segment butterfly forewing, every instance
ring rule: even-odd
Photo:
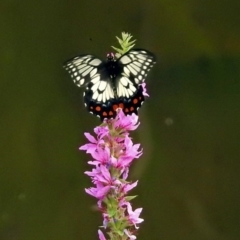
[[[120,97],[129,97],[133,96],[136,92],[139,84],[143,83],[147,75],[149,70],[152,68],[156,61],[155,56],[151,53],[145,50],[139,49],[140,50],[134,49],[136,50],[131,50],[118,59],[118,63],[122,70],[121,69],[121,74],[116,78],[116,82],[117,96]]]
[[[102,70],[104,65],[101,60],[91,55],[81,55],[71,59],[64,64],[64,68],[69,72],[75,84],[79,87],[80,87],[89,82],[97,73]]]

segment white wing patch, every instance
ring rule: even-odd
[[[121,57],[121,63],[123,64],[127,64],[131,62],[131,58],[127,57],[129,56],[123,55],[125,56]]]
[[[95,102],[100,102],[105,103],[111,99],[114,99],[114,93],[111,85],[109,81],[103,80],[101,80],[99,75],[96,76],[98,77],[96,77],[89,83],[89,87],[86,89],[92,91],[92,100],[97,101]]]
[[[117,96],[120,97],[124,97],[128,98],[132,96],[136,91],[137,90],[135,86],[133,84],[128,78],[123,76],[123,77],[120,78],[118,82],[117,89]]]
[[[129,52],[124,55],[118,60],[121,65],[123,66],[123,70],[121,74],[123,77],[127,77],[137,85],[143,82],[144,82],[148,72],[153,66],[156,62],[154,55],[149,52],[145,50],[130,50]]]
[[[90,62],[88,63],[94,66],[99,66],[100,65],[102,61],[99,59],[94,59]]]
[[[91,80],[93,78],[94,78],[98,70],[98,68],[103,62],[99,59],[91,55],[85,55],[83,56],[78,56],[68,61],[64,64],[64,68],[68,71],[73,79],[74,83],[79,87],[83,86],[85,84]]]

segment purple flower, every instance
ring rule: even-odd
[[[109,191],[110,190],[110,186],[105,186],[99,183],[96,184],[97,187],[96,188],[90,187],[92,188],[85,189],[86,193],[88,193],[89,195],[93,195],[92,196],[101,200],[104,198]]]
[[[132,234],[129,230],[125,229],[124,231],[127,236],[128,236],[130,240],[135,240],[136,238],[136,236]]]
[[[137,123],[138,121],[138,116],[135,114],[129,115],[125,115],[122,110],[123,109],[117,109],[118,114],[117,115],[115,119],[114,118],[113,127],[116,129],[121,129],[127,131],[135,130],[139,125],[141,123]]]
[[[130,222],[134,225],[136,229],[140,228],[135,225],[138,224],[144,221],[142,218],[139,218],[140,213],[142,212],[142,208],[138,208],[134,211],[133,212],[132,207],[131,205],[128,201],[126,204],[127,204],[127,210],[129,215],[128,218]]]
[[[143,89],[143,95],[149,97],[149,94],[147,93],[146,84],[144,81],[141,85]]]
[[[124,145],[122,153],[119,157],[117,165],[118,168],[119,166],[124,167],[129,166],[129,165],[135,158],[139,158],[142,154],[142,150],[140,151],[138,151],[140,144],[137,144],[133,145],[133,143],[131,139],[127,136],[126,135],[123,146]]]
[[[139,125],[138,120],[138,116],[134,114],[126,116],[121,109],[118,109],[116,118],[112,120],[107,120],[100,126],[94,129],[96,136],[94,136],[89,133],[85,133],[85,136],[88,140],[90,142],[80,147],[80,150],[84,150],[91,155],[92,159],[87,162],[93,167],[91,171],[85,171],[85,174],[90,177],[94,186],[89,188],[85,189],[86,193],[98,199],[98,209],[102,212],[103,220],[103,228],[106,229],[111,239],[119,239],[119,237],[125,235],[125,239],[136,239],[136,236],[132,234],[132,229],[139,229],[138,224],[144,221],[139,216],[143,208],[137,208],[134,212],[129,200],[134,198],[134,196],[127,196],[130,190],[137,186],[138,181],[132,182],[127,181],[128,174],[131,163],[142,155],[142,149],[140,149],[140,144],[133,144],[132,140],[129,136],[129,131],[135,130]],[[98,230],[99,240],[107,240],[101,230]]]
[[[102,240],[106,240],[105,236],[104,235],[101,230],[98,230],[99,239]]]
[[[94,159],[94,161],[92,161],[92,165],[105,164],[103,165],[111,164],[112,160],[112,158],[110,153],[110,149],[108,148],[97,147],[94,151],[90,153]]]
[[[135,183],[129,184],[125,184],[122,188],[122,190],[125,194],[131,190],[135,187],[137,186],[138,181],[133,182]]]

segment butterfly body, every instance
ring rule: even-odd
[[[154,55],[145,50],[131,50],[117,59],[117,61],[112,53],[107,55],[107,60],[103,61],[91,55],[80,55],[66,62],[64,66],[71,76],[75,84],[80,87],[85,85],[84,98],[85,105],[89,112],[94,114],[101,118],[102,120],[116,117],[116,108],[122,108],[125,114],[138,113],[138,110],[141,106],[144,100],[144,91],[141,83],[143,83],[146,77],[148,72],[152,67],[156,61]]]

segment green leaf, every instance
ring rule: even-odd
[[[125,199],[126,201],[130,201],[138,196],[136,195],[134,196],[126,196]]]
[[[129,51],[135,44],[135,40],[130,41],[132,37],[132,35],[128,33],[122,32],[122,39],[116,36],[117,39],[122,49],[112,46],[111,46],[116,52],[117,50],[117,53],[122,55]]]

